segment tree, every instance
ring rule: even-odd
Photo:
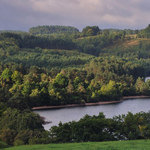
[[[147,85],[149,85],[145,83],[143,79],[139,77],[136,81],[135,86],[135,87],[137,94],[140,94],[138,95],[143,94],[147,94],[148,89]]]
[[[61,73],[58,73],[56,77],[55,76],[54,85],[59,88],[63,88],[67,87],[69,82],[68,78]]]
[[[85,27],[82,31],[83,36],[92,36],[100,34],[100,30],[98,26],[89,26]]]
[[[12,81],[14,81],[16,83],[21,83],[22,81],[23,75],[18,71],[14,71],[12,75],[11,74]]]
[[[29,94],[30,97],[32,106],[38,106],[42,105],[41,100],[41,95],[40,91],[36,88],[37,89],[32,89],[31,92],[30,96]]]
[[[0,137],[0,139],[3,139],[1,140],[9,145],[13,145],[15,136],[17,135],[17,132],[15,130],[11,129],[7,128],[9,129],[5,129],[1,130]]]
[[[31,105],[29,103],[29,97],[25,97],[21,92],[22,91],[18,91],[14,93],[12,97],[9,98],[8,102],[7,102],[9,107],[14,108],[16,108],[20,110],[23,110],[31,107]]]
[[[30,81],[26,81],[22,86],[22,90],[21,91],[23,95],[28,96],[31,94],[31,90],[33,89],[33,83],[29,82]]]
[[[138,138],[140,133],[139,126],[139,116],[135,115],[130,112],[129,111],[124,120],[124,130],[123,131],[126,136],[129,140],[133,140]]]
[[[1,75],[2,80],[6,81],[10,81],[11,79],[12,71],[10,69],[6,68],[6,70],[5,68]]]
[[[104,95],[104,100],[108,99],[107,100],[113,99],[116,100],[120,100],[120,99],[122,95],[120,87],[120,85],[114,81],[112,81],[110,80],[108,84],[104,85],[103,84],[99,92],[103,97]]]

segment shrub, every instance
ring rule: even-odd
[[[0,149],[5,148],[9,147],[8,146],[5,142],[0,141]]]
[[[18,146],[26,144],[21,140],[17,139],[14,143],[14,146]]]

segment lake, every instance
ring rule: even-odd
[[[128,112],[137,113],[141,111],[148,112],[150,109],[150,98],[147,98],[143,99],[129,99],[124,101],[120,103],[103,105],[92,106],[74,107],[57,109],[43,110],[37,110],[33,112],[40,114],[38,115],[45,117],[46,121],[52,121],[52,123],[43,126],[47,130],[49,130],[52,126],[57,125],[58,125],[60,121],[63,123],[65,123],[71,121],[77,121],[83,117],[87,114],[91,116],[100,114],[98,113],[102,111],[107,118],[112,118],[113,116],[117,116],[120,114],[127,114]]]

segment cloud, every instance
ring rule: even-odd
[[[83,27],[90,25],[97,25],[101,28],[142,28],[146,27],[149,23],[149,16],[150,12],[149,5],[150,7],[150,2],[146,0],[106,0],[10,0],[1,0],[0,11],[0,16],[2,19],[2,24],[0,24],[0,29],[6,28],[10,28],[15,29],[17,28],[26,30],[33,26],[42,25],[70,25],[79,28],[81,31]]]

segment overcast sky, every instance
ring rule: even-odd
[[[150,22],[150,0],[0,0],[0,30],[19,30],[28,31],[30,27],[34,27],[40,25],[60,25],[73,26],[77,28],[81,31],[84,27],[88,26],[92,26],[94,25],[99,26],[100,29],[108,28],[129,29],[127,28],[134,29],[142,29],[146,27]]]

